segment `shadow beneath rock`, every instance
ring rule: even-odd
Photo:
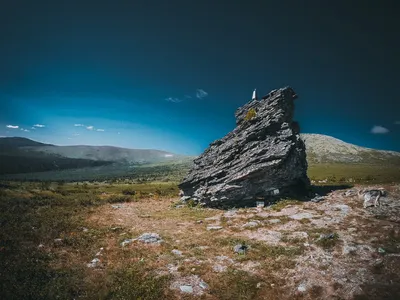
[[[317,186],[313,185],[311,188],[311,190],[313,194],[317,194],[321,196],[325,196],[330,193],[337,190],[342,190],[349,189],[353,187],[352,185],[344,184],[340,185],[331,185]]]

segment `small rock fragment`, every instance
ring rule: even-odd
[[[279,223],[282,221],[279,219],[271,219],[269,220],[268,221],[268,222],[274,224]]]
[[[259,222],[255,221],[251,221],[249,222],[248,222],[241,227],[247,228],[250,228],[259,226]]]
[[[306,289],[306,285],[303,283],[302,283],[298,286],[297,290],[300,292],[304,292],[308,289]]]
[[[123,207],[123,205],[119,204],[115,204],[111,205],[113,207],[111,208],[118,209],[119,209]]]
[[[208,231],[215,230],[219,230],[223,228],[222,226],[212,225],[208,226],[207,225],[207,229]]]
[[[94,258],[91,262],[87,264],[87,267],[92,268],[98,267],[100,264],[100,259],[96,258]]]
[[[159,235],[160,234],[154,233],[145,233],[143,234],[136,239],[138,240],[145,243],[152,244],[159,244],[163,242],[163,241]]]
[[[135,240],[133,239],[125,239],[121,244],[122,248],[123,247],[133,242]]]
[[[234,252],[240,254],[245,254],[249,247],[246,245],[242,244],[238,244],[234,246]]]
[[[344,246],[343,247],[342,254],[346,255],[349,254],[353,253],[357,251],[357,247],[353,245],[346,245]]]
[[[202,280],[199,284],[199,286],[203,289],[208,289],[209,287],[209,285],[203,281]]]
[[[227,266],[222,265],[218,264],[214,264],[216,265],[213,265],[213,271],[214,271],[218,273],[225,272],[227,270]]]
[[[181,287],[180,285],[180,290],[185,293],[191,293],[189,294],[193,293],[193,289],[191,285],[182,285]]]
[[[175,249],[174,248],[171,252],[176,255],[178,256],[182,256],[183,255],[182,251]]]
[[[325,199],[325,197],[323,196],[321,196],[316,193],[314,198],[313,198],[309,201],[317,203]]]

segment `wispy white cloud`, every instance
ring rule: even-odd
[[[94,126],[87,126],[86,129],[90,130],[94,130]]]
[[[102,129],[97,129],[96,131],[100,132],[104,132],[106,130]]]
[[[31,131],[23,128],[20,128],[20,130],[25,132],[29,132]]]
[[[395,121],[394,124],[396,125],[400,125],[400,121]]]
[[[80,124],[74,124],[75,127],[83,127],[86,125]]]
[[[389,133],[389,130],[388,129],[384,127],[379,125],[376,125],[372,127],[371,132],[373,134],[384,134]]]
[[[120,135],[122,133],[119,132],[116,134]]]
[[[40,124],[36,124],[34,125],[33,126],[33,127],[42,128],[47,127],[44,125]]]
[[[20,127],[17,125],[6,125],[7,128],[13,129],[17,129]]]
[[[31,127],[32,130],[36,130],[36,127]]]
[[[202,89],[197,89],[196,92],[196,97],[200,99],[202,99],[208,96],[208,93]]]
[[[75,133],[71,135],[75,136],[80,136],[80,134],[78,133]]]
[[[164,100],[166,101],[176,103],[182,102],[182,100],[178,98],[173,97],[169,97]]]

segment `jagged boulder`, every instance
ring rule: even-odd
[[[190,198],[207,206],[231,206],[254,205],[256,200],[264,200],[268,201],[287,196],[297,196],[307,194],[310,182],[307,176],[307,166],[305,146],[299,135],[299,124],[293,120],[295,92],[289,86],[278,90],[274,90],[260,100],[253,100],[238,109],[235,114],[237,127],[221,139],[215,141],[195,160],[192,168],[179,186],[186,200]]]

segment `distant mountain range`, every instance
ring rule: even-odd
[[[164,151],[149,149],[128,149],[109,146],[86,146],[82,145],[72,146],[59,146],[41,143],[29,139],[17,137],[11,137],[9,138],[0,138],[0,174],[6,174],[27,173],[48,171],[83,168],[103,166],[113,164],[125,165],[129,167],[137,165],[160,164],[183,160],[187,160],[188,157]]]
[[[181,155],[159,150],[149,149],[130,149],[108,146],[86,146],[82,145],[72,146],[59,146],[41,143],[26,138],[14,137],[0,138],[0,175],[9,174],[30,173],[76,169],[94,170],[101,166],[103,170],[126,170],[141,166],[180,164],[184,166],[189,166],[194,157]],[[385,151],[366,148],[347,143],[333,137],[319,134],[302,134],[301,138],[305,141],[307,152],[307,159],[310,165],[329,163],[361,164],[376,165],[400,165],[400,152]]]

